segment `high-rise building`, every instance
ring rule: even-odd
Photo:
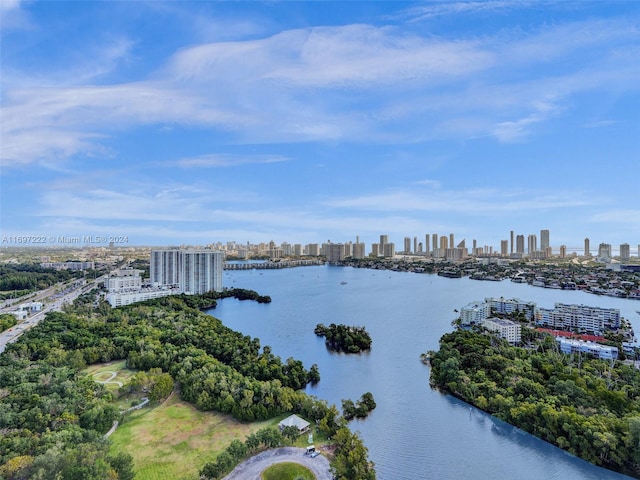
[[[365,244],[363,241],[362,243],[358,242],[353,245],[353,249],[352,256],[355,259],[363,259],[365,256]]]
[[[627,243],[625,243],[620,245],[620,260],[623,261],[628,261],[630,258],[630,245]]]
[[[567,249],[566,245],[561,245],[560,248],[560,258],[566,258],[566,253]]]
[[[383,251],[384,249],[384,245],[388,243],[388,235],[380,235],[380,250]]]
[[[600,243],[599,245],[598,252],[598,257],[603,260],[608,260],[612,258],[612,253],[611,244],[604,243]]]
[[[212,291],[222,291],[224,252],[204,249],[199,250],[191,249],[164,249],[164,250],[151,250],[150,269],[150,279],[152,284],[178,287],[181,293],[190,294],[200,294]]]
[[[585,257],[589,257],[591,256],[590,249],[590,242],[589,238],[585,238],[584,241],[584,255]]]
[[[395,254],[395,244],[392,242],[388,242],[390,243],[385,243],[383,251],[383,256],[386,257],[390,258],[394,256]]]
[[[514,253],[514,232],[512,229],[510,232],[510,253]]]
[[[163,285],[178,286],[180,282],[180,273],[182,266],[182,259],[181,250],[174,248],[175,249],[152,250],[150,261],[150,283],[158,285]]]
[[[507,256],[509,252],[508,253],[508,248],[509,244],[508,240],[501,240],[501,255],[503,256]]]
[[[516,253],[524,254],[525,252],[524,235],[517,235],[516,238]]]
[[[449,239],[445,236],[441,236],[440,239],[440,249],[442,250],[446,250],[448,247],[448,241]]]
[[[449,235],[449,244],[451,248],[454,248],[455,243],[454,242],[454,235],[455,234],[451,233]]]
[[[434,250],[438,249],[438,235],[439,234],[435,233],[433,234],[432,235],[432,241],[431,246],[432,250]],[[434,256],[436,256],[435,253]]]
[[[380,244],[376,243],[372,243],[371,248],[372,246],[370,256],[374,257],[378,257],[381,256],[380,253]]]
[[[411,238],[409,237],[404,237],[404,253],[411,253]]]
[[[182,250],[183,260],[181,274],[180,288],[183,294],[201,294],[212,291],[221,292],[222,288],[224,253],[210,250]]]
[[[430,236],[427,232],[427,234],[425,234],[425,239],[424,250],[427,255],[428,255],[431,249],[430,246]]]
[[[345,249],[343,244],[339,243],[339,244],[330,243],[325,245],[325,253],[328,263],[336,263],[345,259]]]
[[[550,245],[549,232],[548,228],[540,231],[540,250],[545,252]]]
[[[528,254],[530,255],[537,251],[537,237],[535,234],[531,234],[529,235],[528,236]]]
[[[418,241],[416,236],[414,236],[413,241],[413,254],[418,253]]]

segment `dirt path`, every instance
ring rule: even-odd
[[[330,472],[330,465],[328,459],[322,455],[312,458],[304,455],[305,450],[301,448],[291,447],[284,447],[263,452],[245,461],[239,465],[228,475],[222,480],[259,480],[261,472],[272,464],[286,462],[296,462],[308,468],[315,476],[317,480],[332,480],[332,476]]]
[[[104,383],[102,384],[112,383],[117,385],[122,388],[123,384],[123,383],[119,381],[115,381],[113,380],[117,375],[117,373],[112,371],[104,371],[106,372],[101,372],[97,374],[93,374],[94,378],[94,380],[98,383]],[[103,373],[107,373],[111,374],[111,377],[106,380],[99,380],[95,379],[95,375],[98,375]]]

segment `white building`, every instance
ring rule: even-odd
[[[512,314],[518,312],[524,312],[525,318],[528,320],[533,320],[536,309],[536,304],[533,302],[520,300],[516,298],[510,299],[506,299],[502,297],[498,298],[487,297],[484,302],[488,303],[491,310],[494,314]]]
[[[124,268],[111,272],[109,275],[104,281],[105,288],[110,292],[116,292],[126,290],[139,290],[142,286],[142,280],[141,276],[142,270],[140,270],[129,268]]]
[[[113,307],[117,307],[157,298],[163,297],[171,295],[175,295],[180,293],[178,289],[164,288],[159,288],[145,288],[133,291],[125,291],[111,292],[107,293],[106,298],[107,302]]]
[[[224,252],[205,249],[166,249],[151,251],[150,272],[150,280],[153,286],[177,287],[180,293],[191,294],[199,294],[211,291],[222,292],[222,284],[224,256]]]
[[[575,353],[586,353],[602,359],[618,359],[618,351],[617,347],[598,344],[593,342],[558,337],[556,340],[558,343],[562,352],[566,354]]]
[[[540,308],[535,312],[536,323],[542,326],[569,331],[575,330],[598,333],[602,333],[608,328],[615,329],[620,327],[620,309],[594,307],[582,305],[555,303],[555,309],[550,309]]]
[[[482,321],[482,326],[489,330],[497,333],[502,338],[506,340],[512,345],[520,343],[521,339],[521,326],[519,323],[504,319],[496,318],[490,318]]]
[[[462,306],[460,313],[461,325],[478,325],[480,324],[489,317],[490,311],[489,304],[485,302],[473,302],[463,307]]]

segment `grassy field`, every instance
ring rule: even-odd
[[[315,480],[315,477],[312,472],[305,467],[299,464],[290,462],[284,462],[282,463],[276,464],[266,469],[261,475],[261,480]]]
[[[218,453],[226,448],[233,439],[243,440],[251,433],[270,425],[275,425],[288,414],[264,422],[242,423],[235,420],[230,416],[212,412],[200,412],[193,405],[182,401],[175,392],[166,401],[159,405],[152,405],[127,414],[125,419],[110,437],[113,452],[126,452],[133,456],[137,480],[198,480],[198,473],[205,463],[214,461]],[[104,385],[115,393],[117,405],[123,410],[129,407],[132,401],[139,400],[140,395],[117,397],[121,382],[125,386],[136,372],[126,368],[125,360],[89,366],[84,372],[90,375],[97,381],[108,381]],[[307,446],[307,434],[298,439],[296,446]],[[314,442],[322,442],[326,439],[316,434],[314,438]]]
[[[249,434],[272,423],[271,421],[246,424],[240,423],[229,416],[210,412],[200,412],[191,405],[182,401],[175,394],[159,406],[141,409],[132,414],[126,422],[119,426],[111,437],[113,452],[126,452],[133,455],[137,480],[196,480],[200,469],[208,462],[215,460],[217,453],[225,448],[235,438],[242,440]]]

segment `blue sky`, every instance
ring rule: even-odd
[[[369,244],[385,234],[399,246],[404,238],[436,233],[497,248],[511,230],[526,236],[549,228],[552,246],[581,247],[586,236],[592,245],[630,243],[634,254],[640,239],[640,1],[548,2],[535,1],[439,2],[85,2],[0,0],[1,30],[1,235],[125,235],[132,245],[205,244],[221,241],[310,243],[361,239]]]

